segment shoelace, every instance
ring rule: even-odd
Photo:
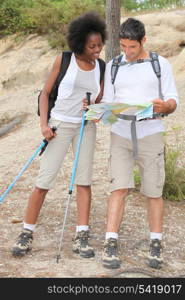
[[[18,239],[18,244],[19,242],[22,246],[26,246],[29,242],[30,239],[32,239],[31,235],[28,234],[23,232],[24,233],[21,233]]]
[[[106,253],[111,256],[117,256],[118,251],[117,244],[116,242],[113,241],[109,242],[106,246]]]
[[[156,241],[152,243],[150,247],[151,251],[151,255],[154,256],[155,256],[159,257],[160,255],[161,245],[157,242]]]
[[[79,233],[79,238],[82,246],[87,246],[88,244],[88,240],[89,236],[88,232],[84,232],[80,234]]]

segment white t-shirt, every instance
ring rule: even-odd
[[[150,102],[155,99],[159,97],[159,82],[157,77],[153,70],[151,62],[147,62],[134,64],[129,64],[119,67],[114,84],[111,83],[111,70],[112,60],[106,65],[104,93],[103,97],[102,102],[115,102],[119,103],[124,102],[136,104]],[[163,57],[159,56],[159,61],[161,69],[161,78],[162,92],[165,102],[169,99],[174,99],[178,104],[178,96],[174,79],[172,73],[171,67],[168,61]],[[157,119],[155,120],[148,120],[136,122],[136,128],[137,138],[141,138],[155,133],[164,131],[162,120]],[[112,125],[111,131],[127,139],[131,139],[131,132],[130,127],[131,121],[119,119],[117,122]],[[123,55],[122,61],[126,60]]]
[[[91,99],[92,103],[95,101],[100,91],[100,72],[99,63],[97,59],[95,62],[95,66],[93,70],[87,71],[80,69],[76,61],[74,53],[72,53],[71,60],[69,66],[65,75],[59,86],[58,93],[54,108],[51,111],[51,118],[58,120],[64,121],[65,122],[80,123],[83,112],[83,104],[82,99],[86,98],[86,92],[91,92]]]

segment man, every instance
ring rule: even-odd
[[[144,45],[146,41],[144,24],[138,20],[129,17],[120,27],[120,45],[124,53],[121,61],[128,63],[119,67],[114,84],[111,81],[111,72],[112,60],[107,64],[105,78],[104,96],[101,102],[112,102],[140,103],[153,102],[153,107],[154,113],[161,114],[169,114],[175,111],[178,101],[178,97],[170,65],[164,57],[158,56],[161,70],[161,86],[163,98],[159,96],[159,81],[152,67],[151,61],[149,61],[149,52],[145,50]],[[150,246],[148,258],[149,266],[153,268],[160,268],[163,262],[162,255],[162,247],[161,243],[162,237],[163,209],[163,203],[162,194],[165,177],[164,164],[164,151],[163,132],[164,130],[161,118],[160,117],[136,122],[136,129],[138,149],[137,163],[139,164],[141,179],[141,193],[147,197],[149,207],[148,214],[150,233]],[[134,159],[133,156],[133,147],[131,135],[131,121],[120,119],[112,125],[111,132],[110,157],[110,173],[111,177],[110,186],[111,194],[108,201],[107,218],[107,224],[104,248],[102,259],[103,266],[107,268],[119,268],[121,263],[118,253],[118,235],[124,212],[124,201],[128,193],[129,189],[134,187],[133,172]],[[143,63],[132,63],[139,59],[143,59]]]

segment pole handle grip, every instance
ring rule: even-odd
[[[88,105],[92,104],[91,103],[90,101],[91,93],[91,92],[86,92],[86,97],[88,101]],[[86,125],[88,121],[86,119],[85,121],[85,125]],[[88,111],[88,108],[85,110]]]
[[[86,97],[88,101],[88,105],[92,104],[90,102],[91,93],[89,92],[88,92],[86,93]]]
[[[39,154],[40,157],[42,154],[45,150],[48,144],[48,142],[45,138],[43,141],[45,144],[43,148],[41,150]],[[55,126],[51,128],[53,132],[53,133],[57,130],[57,126],[56,128]]]

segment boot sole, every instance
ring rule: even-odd
[[[31,249],[29,249],[21,252],[17,250],[16,252],[16,250],[12,250],[11,253],[13,256],[22,257],[26,255]]]
[[[90,254],[86,254],[82,253],[79,252],[79,255],[84,258],[90,258],[95,256],[95,254],[94,253]]]
[[[161,269],[162,265],[163,262],[155,260],[155,259],[151,260],[150,259],[149,263],[148,263],[151,268],[157,269]]]
[[[104,263],[102,264],[104,268],[111,269],[116,269],[120,268],[121,264],[110,264]]]
[[[86,254],[81,252],[78,250],[72,250],[73,252],[80,255],[81,257],[86,258],[90,258],[95,256],[95,253],[90,254]]]

